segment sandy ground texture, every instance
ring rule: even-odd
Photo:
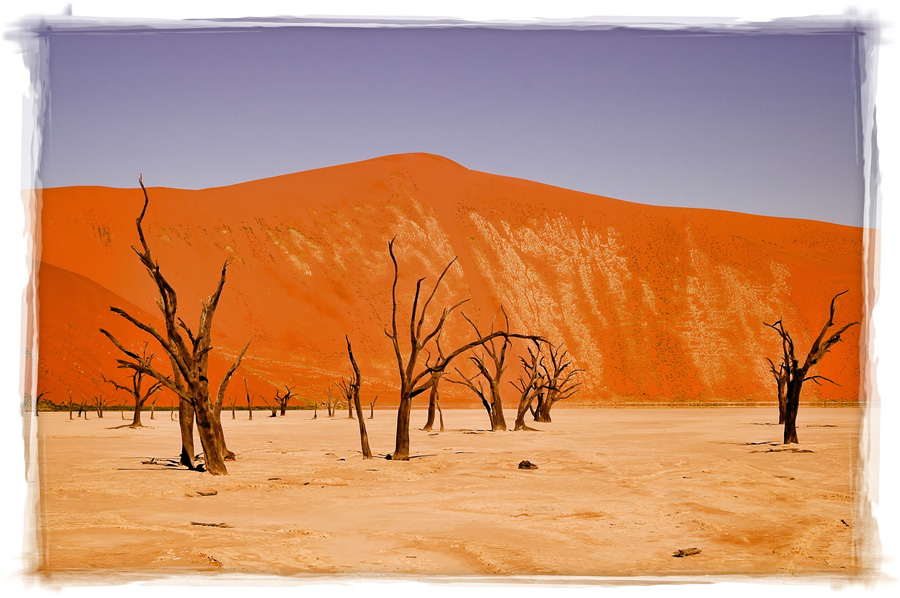
[[[854,479],[861,411],[853,408],[801,408],[798,429],[801,444],[787,450],[779,442],[782,427],[772,424],[775,407],[699,409],[555,409],[552,424],[533,424],[540,432],[488,432],[482,410],[446,410],[444,433],[412,431],[410,462],[384,460],[393,445],[394,412],[378,411],[367,423],[375,459],[361,459],[357,423],[342,412],[332,419],[297,410],[275,420],[259,410],[249,422],[246,412],[222,413],[229,447],[238,454],[226,477],[166,467],[179,448],[178,424],[159,412],[145,429],[110,429],[122,423],[117,412],[70,421],[67,413],[46,413],[39,416],[41,569],[52,579],[91,582],[124,573],[160,576],[190,572],[383,577],[460,576],[696,576],[710,574],[843,578],[860,572],[860,543],[867,532],[854,507]],[[535,471],[519,470],[516,465],[525,458],[539,466]],[[693,548],[702,552],[678,558],[674,551]],[[425,412],[415,411],[413,425],[422,426]]]

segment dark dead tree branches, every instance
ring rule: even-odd
[[[432,361],[423,357],[426,347],[440,335],[449,316],[463,305],[467,300],[443,308],[437,321],[426,326],[428,309],[448,271],[456,262],[456,258],[450,261],[440,274],[430,292],[420,307],[424,278],[418,279],[415,286],[409,322],[408,353],[404,356],[400,345],[404,343],[398,323],[398,308],[397,289],[399,278],[399,268],[394,249],[395,238],[387,244],[394,271],[391,293],[392,306],[391,315],[391,329],[384,332],[392,342],[400,380],[400,395],[394,451],[390,457],[397,460],[409,460],[409,431],[412,400],[418,395],[430,390],[456,357],[464,354],[491,341],[502,337],[513,338],[538,338],[532,336],[512,334],[507,331],[499,331],[479,337]]]
[[[225,284],[228,262],[224,262],[215,290],[207,299],[201,302],[201,310],[197,332],[193,332],[178,314],[177,293],[162,273],[159,264],[153,257],[142,225],[149,203],[148,193],[140,176],[139,181],[145,201],[135,222],[141,247],[131,247],[155,285],[158,295],[156,303],[165,323],[165,331],[158,331],[155,326],[140,321],[121,309],[112,307],[112,311],[155,339],[165,352],[172,368],[172,375],[167,375],[156,369],[149,360],[126,348],[107,330],[100,330],[127,357],[118,360],[118,367],[148,375],[179,397],[179,414],[182,436],[182,463],[193,469],[193,423],[195,419],[203,451],[206,470],[213,474],[227,474],[224,461],[235,457],[225,444],[220,415],[225,391],[232,375],[239,365],[249,345],[245,346],[221,381],[215,396],[210,395],[208,372],[209,353],[213,350],[211,336],[213,319]]]
[[[836,299],[850,291],[846,290],[834,296],[830,303],[829,316],[820,332],[813,342],[802,365],[796,357],[794,341],[785,328],[781,319],[770,325],[763,321],[764,325],[776,331],[782,340],[782,360],[780,365],[785,373],[785,410],[783,444],[798,443],[796,427],[796,419],[799,406],[799,400],[803,383],[810,380],[819,385],[821,380],[833,383],[830,379],[820,375],[808,375],[809,370],[818,363],[836,343],[840,342],[844,332],[860,322],[852,322],[833,332]],[[775,365],[769,360],[774,373]]]

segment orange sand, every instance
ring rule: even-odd
[[[771,401],[775,387],[763,357],[780,355],[778,335],[761,324],[782,317],[803,353],[826,319],[829,299],[844,288],[851,291],[838,301],[837,323],[863,319],[862,230],[853,227],[704,210],[651,207],[468,170],[441,157],[411,153],[203,191],[151,188],[146,225],[153,250],[177,290],[187,323],[196,326],[201,300],[213,291],[222,262],[233,260],[214,327],[214,381],[249,337],[254,341],[232,385],[232,396],[243,397],[242,377],[248,377],[252,392],[269,396],[284,384],[295,385],[306,400],[323,400],[326,388],[348,369],[342,337],[349,333],[364,375],[363,401],[378,395],[380,406],[396,401],[396,366],[383,327],[389,323],[391,268],[385,245],[396,234],[403,308],[408,309],[415,278],[435,275],[454,255],[459,257],[435,306],[471,297],[465,311],[487,329],[503,303],[515,329],[565,342],[578,367],[586,370],[580,402],[661,401]],[[116,319],[107,311],[111,304],[156,315],[154,289],[130,247],[138,241],[134,225],[143,197],[138,189],[67,188],[42,190],[41,232],[39,385],[56,402],[101,390],[100,372],[116,377],[113,349],[96,329]],[[860,389],[860,328],[856,326],[822,363],[819,373],[842,384],[804,390],[807,400],[855,402]],[[465,390],[447,386],[444,405],[477,406]],[[458,316],[444,335],[448,345],[470,333]],[[136,347],[142,336],[117,328]]]
[[[151,459],[177,456],[178,426],[162,413],[147,430],[108,429],[121,422],[117,413],[98,419],[68,421],[68,414],[42,414],[39,419],[43,569],[59,582],[96,582],[113,573],[156,576],[194,572],[253,573],[285,575],[452,576],[620,576],[742,574],[835,580],[860,573],[866,527],[854,514],[854,471],[860,410],[801,408],[799,430],[802,452],[788,452],[778,443],[780,428],[771,424],[774,407],[727,409],[556,409],[553,424],[536,424],[542,432],[485,432],[486,414],[475,410],[447,410],[445,433],[413,432],[410,462],[360,458],[356,422],[341,417],[311,420],[312,412],[291,412],[283,418],[224,416],[227,439],[239,457],[222,477],[141,463]],[[368,423],[374,452],[382,456],[392,447],[394,412],[378,410]],[[538,464],[538,471],[519,471],[515,465],[524,458]],[[697,547],[701,554],[674,559],[674,550]],[[227,524],[225,528],[197,526],[190,522]],[[414,412],[414,425],[421,425],[425,413]]]

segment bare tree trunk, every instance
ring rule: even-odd
[[[193,432],[194,410],[192,405],[183,398],[179,398],[178,419],[180,426],[182,447],[180,460],[181,464],[191,469],[195,469],[194,462],[194,458],[195,454]]]
[[[500,394],[499,383],[499,377],[493,380],[491,384],[491,394],[492,398],[491,411],[491,419],[492,431],[506,431],[507,427],[504,416]]]
[[[787,379],[786,377],[778,381],[778,395],[779,417],[778,424],[784,424],[787,411]]]
[[[71,391],[72,390],[68,391],[69,401],[69,419],[73,421],[73,406],[72,395]]]
[[[350,384],[353,405],[356,411],[359,428],[361,444],[361,448],[364,459],[372,459],[372,454],[370,448],[359,395],[362,383],[361,374],[357,363],[353,355],[351,344],[347,335],[346,340],[348,353],[353,371],[352,378]]]
[[[151,404],[150,410],[151,414],[150,418],[151,420],[155,420],[155,405],[153,404]]]
[[[439,398],[438,393],[438,384],[437,380],[431,388],[429,396],[429,402],[426,422],[422,430],[425,431],[432,431],[437,411],[437,406]]]
[[[318,404],[317,401],[314,401],[314,417],[312,418],[313,420],[317,419],[317,408]]]
[[[534,397],[529,394],[522,397],[518,406],[516,419],[514,425],[514,431],[527,430],[535,430],[525,424],[524,417],[525,419],[525,414],[529,412],[529,410],[533,410],[532,405]]]
[[[409,392],[401,389],[401,392],[398,412],[397,425],[395,439],[395,450],[392,455],[392,459],[397,460],[408,460],[409,456],[409,431],[410,425],[411,399]]]
[[[200,409],[195,408],[195,416],[197,424],[197,430],[203,450],[206,471],[214,475],[226,474],[227,470],[223,457],[226,450],[216,429],[221,430],[221,425],[215,421],[216,416],[214,410]]]
[[[799,378],[796,381],[792,380],[787,386],[784,426],[783,444],[788,444],[799,443],[796,428],[796,422],[798,411],[800,393],[803,379]]]
[[[252,420],[253,407],[252,406],[252,398],[248,388],[247,381],[244,377],[244,383],[247,403],[248,405],[248,420]]]
[[[549,397],[549,393],[543,393],[538,396],[537,406],[534,411],[534,421],[545,423],[552,422],[550,414],[551,401]]]
[[[374,419],[374,405],[377,400],[377,394],[376,397],[370,403],[370,415],[369,419]]]

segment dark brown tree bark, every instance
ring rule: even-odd
[[[370,415],[369,419],[374,419],[374,404],[376,403],[378,396],[377,398],[377,394],[374,399],[370,402]]]
[[[392,341],[400,379],[400,393],[394,451],[390,457],[395,460],[409,460],[409,435],[412,400],[418,395],[431,389],[435,382],[435,375],[443,373],[455,358],[496,338],[504,337],[533,338],[537,337],[511,334],[507,331],[498,331],[465,344],[443,358],[439,357],[431,364],[431,356],[425,349],[441,332],[448,316],[462,305],[463,301],[443,310],[438,322],[429,330],[424,328],[428,308],[448,270],[456,261],[456,257],[446,266],[438,278],[431,292],[419,309],[419,303],[423,278],[417,281],[410,314],[409,331],[410,349],[405,357],[400,348],[401,339],[398,326],[397,286],[399,277],[399,269],[393,248],[394,242],[392,238],[388,247],[394,270],[392,289],[392,305],[391,330],[384,333]],[[423,350],[429,357],[422,363]]]
[[[285,393],[282,395],[276,390],[274,402],[279,410],[281,416],[285,416],[286,411],[289,400],[294,396],[292,393],[293,389],[287,385],[285,385]]]
[[[252,398],[248,388],[247,380],[244,377],[244,383],[247,403],[248,405],[248,420],[252,420],[253,409],[252,402]]]
[[[541,374],[543,381],[543,387],[537,395],[537,404],[534,417],[534,421],[547,423],[551,422],[550,410],[556,402],[569,398],[578,391],[581,383],[576,381],[576,377],[583,371],[575,368],[566,350],[560,345],[555,346],[547,342],[546,359],[541,362]]]
[[[532,346],[528,348],[528,359],[520,357],[523,368],[523,373],[518,380],[510,383],[521,393],[514,427],[514,431],[535,431],[524,423],[525,414],[531,411],[534,415],[533,403],[545,390],[544,380],[541,374],[543,359],[540,343],[534,342]]]
[[[457,367],[456,371],[462,380],[448,379],[452,383],[463,384],[475,393],[480,399],[487,412],[491,426],[491,431],[505,431],[507,427],[504,416],[500,389],[502,376],[506,368],[505,362],[508,349],[511,344],[508,337],[503,337],[499,349],[496,344],[499,339],[491,339],[482,346],[485,354],[474,354],[467,359],[475,366],[477,372],[474,376],[466,377]],[[478,337],[483,336],[473,321],[463,315]],[[509,323],[505,311],[501,307],[506,323],[505,331],[509,331]],[[491,332],[495,332],[492,325]]]
[[[444,372],[440,372],[433,376],[434,380],[429,393],[429,401],[426,422],[422,429],[424,431],[432,431],[434,426],[436,416],[439,415],[440,427],[440,431],[444,431],[442,413],[439,400],[439,390],[440,380]],[[435,344],[439,360],[445,358],[440,344],[440,333],[435,339]]]
[[[793,340],[780,319],[773,324],[763,323],[778,333],[782,340],[782,363],[785,367],[787,375],[785,398],[785,406],[783,444],[798,443],[796,423],[802,386],[805,381],[812,381],[817,384],[822,380],[835,384],[832,380],[820,375],[808,376],[809,370],[820,361],[833,345],[841,341],[841,335],[849,328],[859,323],[851,322],[832,334],[828,335],[828,331],[834,326],[835,302],[837,298],[849,291],[845,290],[832,298],[830,305],[829,316],[821,331],[814,341],[802,365],[795,357],[795,349]]]
[[[332,395],[332,388],[329,386],[326,402],[327,413],[329,418],[333,417],[334,413],[334,405]]]
[[[364,459],[372,459],[372,454],[370,448],[360,400],[360,391],[362,382],[360,370],[352,352],[352,347],[348,335],[346,338],[348,354],[352,369],[351,377],[348,383],[350,391],[350,398],[355,409],[359,426],[361,449]]]
[[[123,310],[116,308],[110,309],[154,338],[164,350],[169,358],[173,371],[171,376],[165,375],[136,353],[127,349],[109,332],[101,330],[128,359],[118,359],[119,367],[141,372],[150,375],[180,398],[180,414],[182,421],[182,462],[187,452],[192,462],[193,443],[184,436],[187,411],[181,404],[185,402],[193,413],[204,452],[205,470],[215,475],[228,473],[224,460],[230,453],[225,445],[220,418],[221,404],[227,385],[249,346],[248,342],[220,383],[215,398],[210,395],[208,373],[209,354],[212,349],[211,340],[212,322],[225,282],[228,263],[224,263],[215,292],[203,303],[196,336],[178,314],[176,292],[162,273],[158,264],[153,258],[142,227],[142,223],[149,203],[149,197],[141,178],[138,179],[144,196],[143,208],[136,221],[141,249],[133,248],[156,287],[159,297],[158,304],[165,323],[165,330],[162,334],[154,326],[141,322]]]
[[[770,369],[776,382],[778,401],[779,418],[778,422],[779,426],[785,423],[787,404],[788,369],[785,363],[781,362],[777,368],[771,359],[766,358],[770,366]]]
[[[69,399],[68,403],[69,411],[69,419],[73,421],[73,404],[72,395],[71,391],[68,391]]]

